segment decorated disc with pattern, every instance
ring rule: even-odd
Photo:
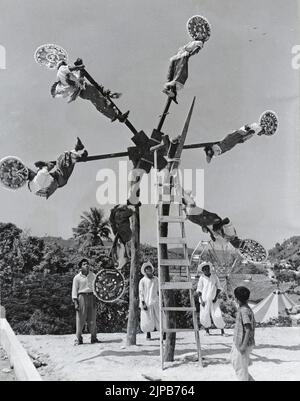
[[[260,124],[263,128],[264,132],[265,135],[270,136],[275,134],[278,128],[278,118],[275,112],[271,111],[266,111],[261,115],[260,120]]]
[[[268,252],[267,251],[261,244],[254,240],[250,239],[247,239],[243,240],[240,247],[239,246],[239,251],[242,256],[242,257],[251,262],[257,263],[261,263],[265,261],[266,260],[268,256]]]
[[[9,156],[0,160],[0,181],[3,187],[11,190],[15,190],[19,189],[25,185],[28,179],[29,172],[27,168],[19,158],[13,156]]]
[[[69,62],[68,61],[68,56],[66,51],[61,47],[57,45],[53,44],[46,44],[41,46],[35,51],[34,58],[37,63],[50,69],[54,69],[57,68],[57,64],[61,61]]]
[[[96,279],[94,285],[94,290],[95,294],[100,301],[107,303],[111,303],[116,301],[123,296],[125,289],[125,279],[122,273],[116,269],[103,269],[96,275]]]
[[[188,20],[187,25],[187,29],[189,34],[193,40],[200,40],[204,42],[208,41],[211,35],[211,28],[210,24],[207,19],[202,16],[198,15],[195,15]]]

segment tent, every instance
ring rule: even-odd
[[[265,323],[272,319],[280,317],[278,316],[286,313],[286,309],[290,309],[296,304],[286,296],[282,291],[277,290],[272,292],[272,293],[259,303],[253,307],[253,310],[255,317],[256,322]]]

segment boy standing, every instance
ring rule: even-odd
[[[254,381],[254,380],[247,370],[250,364],[250,355],[255,345],[255,321],[253,312],[248,304],[250,293],[249,289],[245,287],[237,287],[234,291],[234,295],[239,306],[236,318],[236,323],[234,331],[234,341],[231,353],[231,362],[235,371],[239,381]]]

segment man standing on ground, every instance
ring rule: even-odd
[[[200,322],[205,329],[208,336],[210,334],[209,330],[213,323],[217,328],[221,330],[221,335],[224,335],[225,322],[224,322],[220,308],[218,298],[221,291],[220,283],[217,275],[211,272],[211,268],[212,266],[210,262],[203,262],[199,267],[203,273],[200,277],[197,289],[197,293],[199,294],[200,310]]]
[[[147,262],[142,265],[141,271],[144,276],[140,281],[139,286],[139,291],[141,314],[141,330],[147,333],[147,340],[150,341],[151,339],[151,332],[153,332],[160,329],[160,322],[159,299],[159,282],[158,278],[154,274],[154,268],[151,262]]]
[[[83,344],[82,333],[86,322],[87,323],[89,332],[91,333],[91,344],[100,343],[97,338],[96,315],[96,298],[93,292],[93,286],[96,277],[94,273],[90,271],[89,261],[86,259],[82,259],[79,263],[80,272],[73,278],[72,298],[75,306],[76,314],[76,336],[75,345],[79,345]]]

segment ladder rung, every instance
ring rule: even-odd
[[[194,332],[198,331],[196,328],[196,330],[192,328],[190,329],[174,328],[172,329],[163,329],[163,332],[167,333],[182,332]]]
[[[185,222],[186,218],[183,216],[161,216],[159,219],[160,222],[163,223],[181,223]]]
[[[177,290],[175,289],[181,290],[179,289],[185,290],[183,289],[189,290],[193,289],[193,285],[192,282],[168,282],[161,284],[161,289],[164,290]]]
[[[161,259],[160,264],[160,266],[190,266],[190,261],[186,259]]]
[[[159,183],[158,186],[161,187],[174,188],[174,185],[169,183]]]
[[[174,237],[175,238],[167,237],[162,237],[159,239],[159,243],[162,244],[187,244],[187,240],[186,238]]]
[[[194,307],[163,307],[162,310],[167,311],[183,311],[181,312],[188,311],[196,312],[196,308]]]

